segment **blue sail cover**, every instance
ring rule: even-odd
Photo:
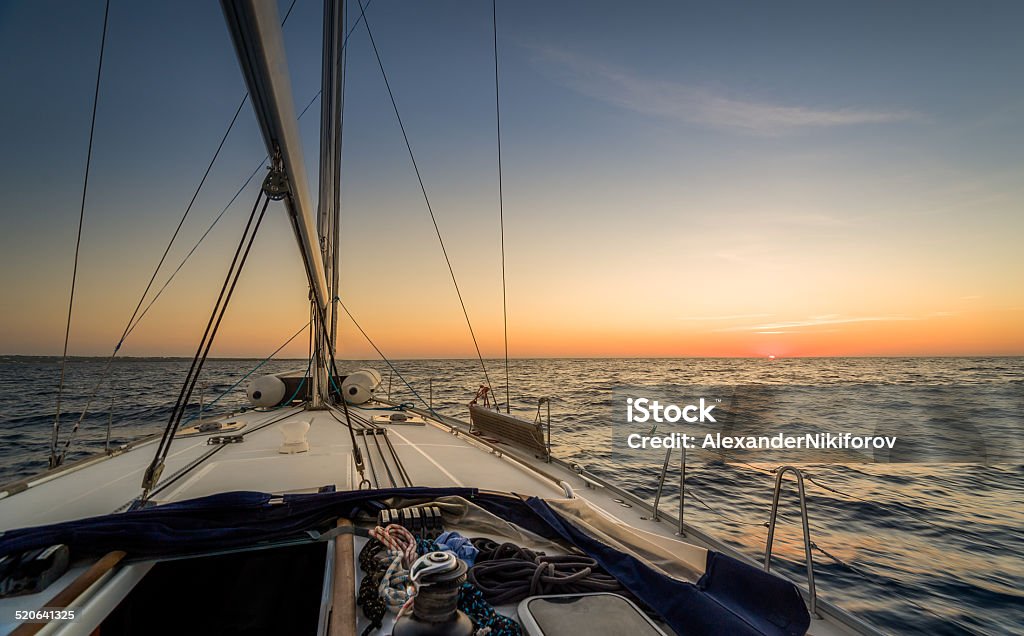
[[[583,550],[641,600],[655,610],[678,634],[783,635],[798,636],[806,632],[810,623],[810,618],[799,592],[793,584],[726,555],[709,550],[704,575],[694,584],[669,577],[654,570],[635,557],[612,548],[591,537],[553,510],[541,499],[535,497],[527,500],[526,505],[556,531],[559,537]]]
[[[467,488],[422,488],[416,487],[276,496],[255,492],[232,492],[126,512],[37,527],[10,530],[0,534],[0,556],[61,543],[68,545],[74,558],[100,555],[113,550],[125,550],[131,559],[152,559],[246,548],[283,541],[310,540],[307,531],[322,529],[339,517],[351,517],[362,511],[374,514],[388,505],[385,500],[397,497],[408,503],[458,495],[505,519],[546,538],[569,544],[589,555],[679,634],[711,635],[716,634],[795,636],[805,633],[811,620],[795,585],[725,555],[709,550],[705,574],[694,584],[667,577],[631,555],[620,552],[590,536],[539,499],[479,491]]]

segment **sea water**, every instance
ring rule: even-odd
[[[758,435],[828,425],[833,432],[866,424],[916,442],[900,457],[796,462],[814,481],[806,484],[818,593],[891,634],[1024,633],[1024,459],[1019,451],[1024,433],[1024,358],[818,358],[814,359],[561,359],[511,360],[509,367],[512,412],[533,420],[539,398],[550,397],[554,454],[613,480],[645,499],[653,500],[664,453],[617,455],[615,418],[624,387],[701,386],[742,398],[731,407]],[[741,455],[697,448],[687,452],[685,520],[760,561],[763,557],[777,456]],[[113,447],[163,429],[188,367],[187,359],[116,359],[70,447],[69,460],[102,451],[108,434]],[[58,358],[0,357],[0,483],[31,475],[46,468],[59,372]],[[395,371],[381,361],[340,362],[342,373],[366,366],[377,369],[385,380],[380,391],[399,401],[431,403],[439,413],[466,419],[466,404],[485,380],[477,360],[393,360]],[[789,483],[782,495],[772,566],[804,583],[803,548],[795,488]],[[204,403],[216,413],[245,405],[244,384],[228,389],[259,360],[209,360],[202,375]],[[75,357],[69,361],[63,402],[62,447],[106,361]],[[661,506],[674,514],[678,509],[678,454],[674,456]],[[488,360],[487,370],[498,397],[504,402],[504,361]],[[256,374],[305,369],[306,360],[268,362]],[[188,413],[197,413],[198,394]]]

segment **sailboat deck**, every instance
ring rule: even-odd
[[[151,497],[157,502],[179,501],[232,490],[260,491],[273,493],[314,492],[324,487],[346,490],[358,489],[361,480],[352,462],[352,442],[347,428],[328,411],[305,411],[297,408],[267,412],[253,411],[231,416],[232,421],[245,421],[245,427],[230,435],[242,435],[242,442],[211,445],[207,442],[220,432],[174,439],[161,480]],[[398,425],[381,426],[386,431],[376,435],[356,429],[356,440],[363,452],[365,477],[372,488],[400,487],[404,485],[390,452],[376,447],[386,433],[412,485],[437,487],[468,486],[549,497],[565,494],[557,485],[507,457],[499,457],[488,448],[462,435],[455,435],[436,425]],[[140,484],[155,447],[154,439],[119,454],[83,462],[27,482],[25,491],[0,494],[0,529],[40,525],[125,510],[141,492]],[[292,421],[309,421],[309,451],[290,455],[279,452],[283,439],[279,426]],[[350,406],[353,418],[369,421],[375,412]]]
[[[382,405],[372,404],[350,408],[357,445],[362,449],[365,465],[363,487],[386,488],[407,486],[447,487],[462,486],[541,497],[550,500],[583,498],[603,514],[655,541],[666,542],[680,556],[689,551],[708,549],[736,553],[689,526],[685,544],[679,541],[672,520],[654,521],[645,503],[560,462],[547,463],[542,457],[472,437],[454,421],[439,422],[427,417],[424,424],[372,424]],[[352,462],[352,438],[341,414],[326,410],[308,411],[298,407],[266,411],[254,410],[228,416],[222,421],[244,421],[245,427],[223,435],[242,435],[240,443],[208,444],[219,432],[176,438],[172,443],[163,475],[151,499],[157,503],[187,500],[222,492],[240,490],[276,493],[315,492],[329,486],[339,491],[359,489],[361,479]],[[0,492],[0,530],[48,524],[126,510],[140,494],[142,477],[152,458],[157,439],[148,439],[116,454],[87,459]],[[819,600],[819,612],[824,608],[829,618],[813,617],[810,633],[821,635],[873,631]],[[299,421],[309,422],[308,452],[283,454],[281,425]],[[128,564],[116,577],[121,596],[139,581],[153,565],[153,561]],[[0,609],[44,600],[42,595],[0,600]],[[82,566],[75,566],[62,580],[81,573]],[[99,604],[88,610],[102,616]],[[390,439],[393,456],[383,437]]]

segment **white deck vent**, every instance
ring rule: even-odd
[[[283,444],[279,449],[279,453],[286,454],[293,454],[309,451],[309,444],[307,438],[307,434],[311,424],[307,421],[291,421],[281,424],[278,428],[283,437]]]

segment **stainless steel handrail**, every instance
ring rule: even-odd
[[[775,484],[765,552],[764,571],[769,572],[778,507],[783,477],[786,472],[791,472],[796,476],[801,512],[810,605],[809,609],[812,616],[818,617],[817,606],[809,523],[807,511],[803,472],[792,466],[782,466],[776,472],[776,480]]]
[[[116,392],[112,392],[111,397],[110,409],[109,409],[105,435],[104,448],[104,452],[106,455],[110,455],[110,440],[111,436],[112,420],[114,409],[116,396]]]
[[[547,408],[546,421],[546,434],[545,463],[551,463],[551,402],[549,397],[542,397],[538,399],[537,410],[535,417],[534,424],[539,427],[541,426],[541,407],[546,404]]]
[[[550,402],[550,398],[544,398],[547,405],[547,410],[546,431],[547,435],[546,442],[546,462],[551,464],[551,457],[552,459],[551,450],[552,446],[551,441],[551,423]]]
[[[686,446],[685,441],[681,448],[680,471],[679,499],[678,516],[678,529],[677,534],[686,537],[684,518],[685,491],[686,473]]]
[[[678,527],[677,534],[681,536],[686,536],[684,519],[685,507],[686,457],[686,447],[684,444],[681,449],[680,466],[679,498],[678,515]],[[659,478],[656,494],[653,506],[653,511],[651,520],[658,522],[661,520],[660,515],[660,500],[662,496],[673,449],[671,447],[666,450],[665,458]]]
[[[659,478],[659,480],[653,507],[653,512],[652,521],[660,521],[659,514],[659,506],[670,461],[672,452],[672,447],[667,448],[663,465]]]
[[[203,423],[204,399],[206,386],[206,381],[204,380],[200,382],[199,406],[198,417],[198,426],[201,426]]]

